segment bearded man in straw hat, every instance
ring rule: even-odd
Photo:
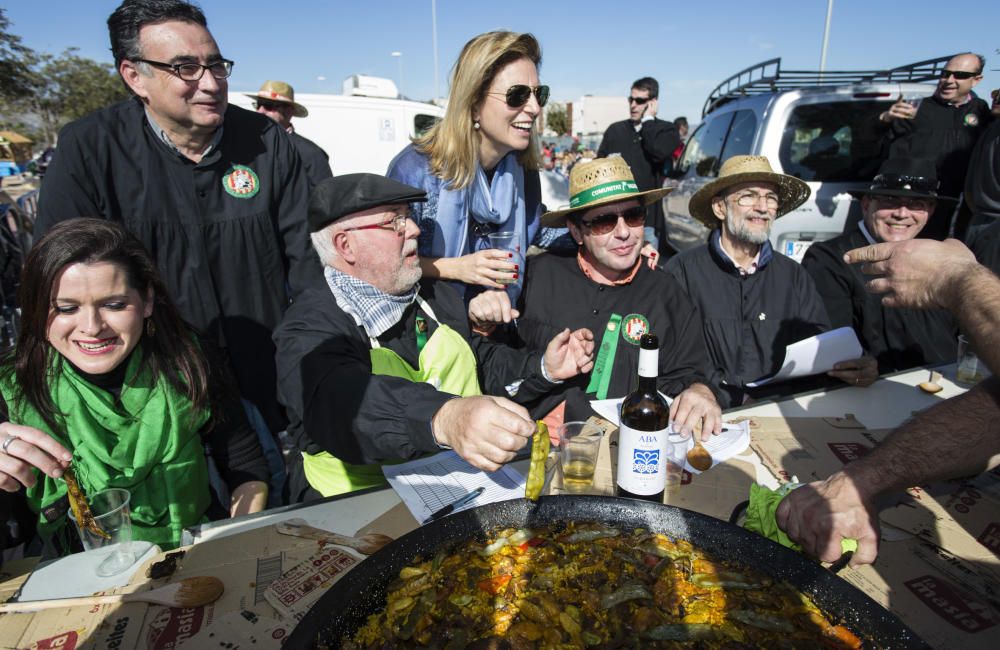
[[[950,362],[955,358],[956,325],[952,316],[944,309],[909,309],[888,307],[882,304],[881,297],[870,293],[866,286],[871,277],[865,275],[859,266],[846,264],[843,258],[847,251],[872,244],[914,239],[921,233],[939,203],[954,204],[955,199],[939,195],[934,160],[927,158],[887,159],[861,199],[864,218],[856,227],[837,237],[810,245],[802,263],[815,282],[834,327],[853,327],[864,349],[877,360],[879,373],[893,372],[915,367]]]
[[[746,384],[778,372],[789,344],[830,329],[830,323],[821,298],[809,274],[798,263],[773,251],[768,238],[773,221],[800,206],[810,195],[808,184],[794,177],[774,172],[765,156],[734,156],[722,164],[718,178],[702,187],[690,200],[689,213],[714,230],[705,246],[686,251],[668,261],[667,269],[681,284],[700,311],[704,336],[714,368],[712,379],[725,395],[724,407],[739,406],[748,397],[758,398],[796,392],[812,387],[816,380],[792,381],[751,391]],[[856,385],[869,385],[879,376],[873,358],[840,362],[829,375]]]
[[[332,177],[328,154],[315,143],[297,133],[291,123],[293,117],[304,118],[309,115],[306,107],[294,101],[294,88],[283,81],[269,80],[264,83],[256,94],[246,94],[253,100],[256,111],[270,118],[282,127],[289,135],[295,148],[302,160],[311,187],[315,187],[322,180]]]
[[[592,413],[588,400],[623,397],[632,390],[638,361],[640,336],[648,331],[657,335],[660,341],[658,390],[675,398],[670,408],[674,425],[689,431],[701,426],[703,436],[721,432],[721,411],[714,391],[708,385],[710,366],[701,333],[701,322],[696,309],[677,282],[660,267],[650,267],[640,256],[647,205],[660,200],[670,189],[640,191],[625,160],[619,155],[576,164],[570,175],[570,207],[543,214],[541,225],[554,228],[567,227],[579,249],[573,254],[546,253],[529,259],[523,293],[516,309],[512,309],[503,292],[485,292],[470,302],[470,318],[478,325],[516,320],[515,344],[542,351],[553,336],[563,329],[587,328],[593,332],[601,348],[591,373],[567,380],[561,390],[533,404],[534,416],[546,415],[549,422],[585,419]]]

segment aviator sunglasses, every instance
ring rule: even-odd
[[[549,97],[550,89],[548,85],[542,85],[534,87],[521,84],[511,86],[506,92],[488,92],[489,95],[501,95],[505,97],[506,104],[511,108],[519,108],[524,106],[528,101],[533,92],[540,107],[544,107]]]
[[[617,226],[619,216],[623,219],[628,227],[632,228],[644,226],[646,217],[646,211],[644,207],[640,206],[636,206],[619,212],[613,212],[602,214],[587,220],[579,220],[583,225],[589,228],[593,235],[601,235],[606,234],[614,230]]]

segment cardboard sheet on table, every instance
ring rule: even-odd
[[[874,600],[890,610],[932,647],[942,649],[984,650],[996,648],[1000,625],[1000,598],[996,595],[997,586],[988,579],[982,579],[979,564],[951,556],[915,538],[901,541],[882,542],[878,559],[874,565],[842,569],[838,575],[864,592]]]
[[[843,465],[868,453],[881,439],[866,430],[863,424],[849,414],[841,418],[802,418],[756,417],[750,419],[751,447],[759,456],[764,466],[783,482],[790,481],[794,475],[801,483],[825,478],[840,469]]]
[[[396,539],[418,528],[420,524],[414,517],[405,503],[400,503],[395,506],[357,531],[354,536],[359,536],[372,533],[383,534]]]
[[[996,580],[1000,583],[1000,472],[993,471],[969,479],[937,483],[921,488],[911,488],[896,506],[882,509],[880,516],[882,521],[917,535],[938,546],[966,558],[973,559],[987,565],[997,564]]]

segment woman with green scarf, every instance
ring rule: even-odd
[[[267,465],[234,389],[219,371],[223,363],[209,365],[194,333],[182,320],[143,244],[118,224],[98,219],[76,219],[60,223],[35,244],[25,262],[18,294],[23,319],[15,348],[0,358],[0,490],[23,493],[34,516],[43,556],[60,555],[80,547],[67,513],[68,500],[62,471],[71,464],[86,495],[110,488],[129,489],[134,538],[169,548],[179,545],[183,528],[227,514],[209,486],[207,449],[231,492],[230,516],[260,511],[266,502]]]

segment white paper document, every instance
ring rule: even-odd
[[[783,365],[775,375],[759,379],[746,385],[750,387],[757,387],[776,382],[823,373],[833,369],[834,365],[840,362],[861,357],[863,353],[861,345],[852,327],[841,327],[791,344],[787,347]]]
[[[592,400],[590,403],[591,408],[603,418],[617,426],[621,423],[619,421],[621,407],[624,397],[619,398],[600,400]],[[672,403],[672,399],[661,392],[660,395],[666,402],[668,406]]]
[[[460,457],[453,451],[447,451],[432,456],[400,464],[383,466],[383,472],[389,482],[418,522],[423,522],[432,514],[479,487],[484,487],[484,492],[469,504],[455,510],[455,512],[489,503],[524,497],[525,477],[516,470],[506,465],[496,472],[488,473],[474,467]]]

